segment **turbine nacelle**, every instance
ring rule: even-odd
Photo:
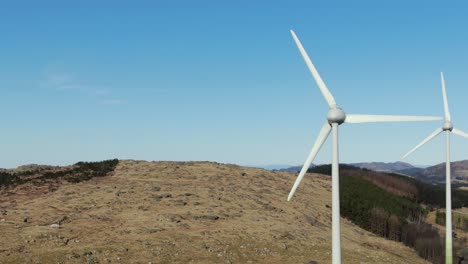
[[[448,121],[445,121],[442,127],[442,130],[445,131],[451,131],[453,130],[453,126],[452,122],[447,120]]]
[[[327,114],[327,119],[330,125],[334,123],[336,123],[339,125],[345,122],[346,118],[346,114],[345,113],[340,107],[335,106],[331,108],[330,108]]]

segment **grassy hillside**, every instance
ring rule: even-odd
[[[132,263],[308,263],[313,260],[319,263],[331,263],[331,183],[329,177],[315,174],[307,176],[291,203],[285,200],[295,178],[295,174],[206,162],[164,162],[120,161],[114,171],[103,177],[97,177],[76,183],[64,180],[55,185],[57,190],[50,190],[47,184],[34,186],[31,182],[2,190],[0,194],[0,236],[9,238],[0,240],[0,263],[10,263]],[[428,263],[416,255],[414,250],[400,243],[379,237],[342,218],[343,263]],[[53,228],[50,224],[59,224],[60,228]]]

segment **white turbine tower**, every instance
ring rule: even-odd
[[[444,131],[446,132],[446,245],[445,264],[452,264],[452,221],[451,198],[451,179],[450,164],[451,160],[450,155],[450,133],[452,132],[455,134],[468,138],[468,134],[453,127],[449,110],[447,97],[444,76],[441,71],[441,81],[445,116],[445,120],[442,126],[438,128],[428,137],[406,154],[403,158],[404,159],[415,151],[419,148],[433,139],[438,135]]]
[[[340,221],[339,188],[339,165],[338,142],[338,126],[344,123],[390,122],[409,121],[427,121],[440,120],[443,118],[435,117],[409,116],[368,115],[347,115],[336,103],[334,98],[326,86],[295,33],[291,29],[291,34],[315,81],[326,101],[329,107],[327,118],[320,131],[319,135],[292,188],[288,197],[288,201],[290,201],[304,176],[320,149],[332,130],[333,137],[332,150],[333,155],[332,164],[332,263],[337,264],[341,263]]]

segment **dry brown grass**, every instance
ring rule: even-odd
[[[468,245],[468,233],[456,228],[453,228],[453,232],[455,233],[454,240],[454,244],[461,247],[467,247]],[[440,225],[436,223],[436,211],[435,211],[428,213],[427,219],[426,221],[431,224],[438,229],[440,234],[445,237],[445,229],[446,231],[445,225]],[[455,218],[457,214],[465,215],[468,215],[468,208],[464,207],[460,208],[453,210],[452,211]],[[440,212],[445,212],[445,209],[439,209]]]
[[[287,202],[286,197],[295,179],[295,175],[252,168],[206,162],[165,162],[121,161],[114,175],[75,184],[64,184],[52,193],[45,187],[23,186],[9,193],[3,192],[0,196],[0,262],[5,263],[223,263],[307,263],[312,260],[322,263],[331,263],[331,232],[330,228],[331,206],[330,179],[320,175],[307,175],[292,202]],[[379,238],[342,218],[343,263],[427,263],[416,255],[413,250],[399,243]],[[61,229],[52,229],[50,224],[61,222]]]

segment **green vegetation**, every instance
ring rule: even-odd
[[[426,183],[410,177],[393,173],[388,173],[376,172],[366,169],[362,169],[352,166],[344,164],[340,164],[340,175],[353,175],[365,179],[386,190],[392,193],[399,192],[395,193],[419,204],[421,203],[434,208],[445,208],[445,185],[437,185]],[[463,207],[468,207],[468,191],[453,189],[452,192],[452,208],[457,209]],[[331,165],[321,165],[308,170],[308,172],[318,173],[327,175],[331,175]]]
[[[445,208],[445,184],[440,185],[436,185],[423,182],[410,177],[394,174],[388,174],[388,176],[399,178],[408,182],[414,185],[418,190],[418,194],[417,201],[436,208]],[[455,209],[463,207],[468,207],[468,191],[459,190],[452,188],[452,208]]]
[[[14,174],[7,172],[0,172],[0,187],[14,185],[22,183],[21,178]]]
[[[40,170],[36,171],[12,172],[0,172],[0,187],[14,186],[30,182],[34,184],[40,184],[46,182],[60,180],[65,180],[69,182],[76,183],[89,180],[96,177],[101,177],[109,175],[109,173],[113,172],[118,164],[119,160],[117,158],[112,160],[108,160],[97,162],[79,162],[70,167]]]
[[[441,186],[423,183],[411,178],[395,174],[381,173],[340,164],[340,205],[341,215],[363,228],[380,236],[401,242],[415,249],[420,256],[434,263],[443,263],[444,257],[444,242],[437,229],[424,222],[430,207],[445,207],[445,189]],[[468,193],[463,191],[455,191],[453,193],[454,208],[468,205]],[[323,165],[312,168],[309,172],[331,175],[331,165]],[[468,222],[454,217],[454,223],[458,222],[462,225]],[[428,209],[424,208],[421,204],[429,205]]]
[[[77,163],[69,169],[53,172],[46,172],[40,177],[37,178],[45,181],[48,179],[57,179],[61,178],[66,180],[70,182],[76,183],[94,178],[95,177],[102,177],[107,175],[114,170],[118,163],[117,159],[112,160],[108,160],[99,162],[79,162]]]
[[[453,228],[461,230],[465,232],[468,232],[468,216],[462,214],[457,212],[452,212],[452,218]],[[435,222],[440,225],[445,226],[446,215],[445,211],[441,211],[437,210],[436,215]]]
[[[369,181],[355,176],[351,176],[343,173],[340,177],[340,191],[341,211],[343,216],[348,218],[360,226],[365,228],[370,227],[375,219],[373,219],[376,215],[373,209],[383,209],[389,217],[392,215],[396,216],[401,223],[414,222],[420,221],[428,213],[420,205],[407,199],[388,192]]]
[[[4,171],[0,171],[0,187],[12,186],[24,183],[28,181],[26,178],[35,174],[39,173],[43,169],[38,169],[37,171],[29,170],[24,170],[17,172]]]

